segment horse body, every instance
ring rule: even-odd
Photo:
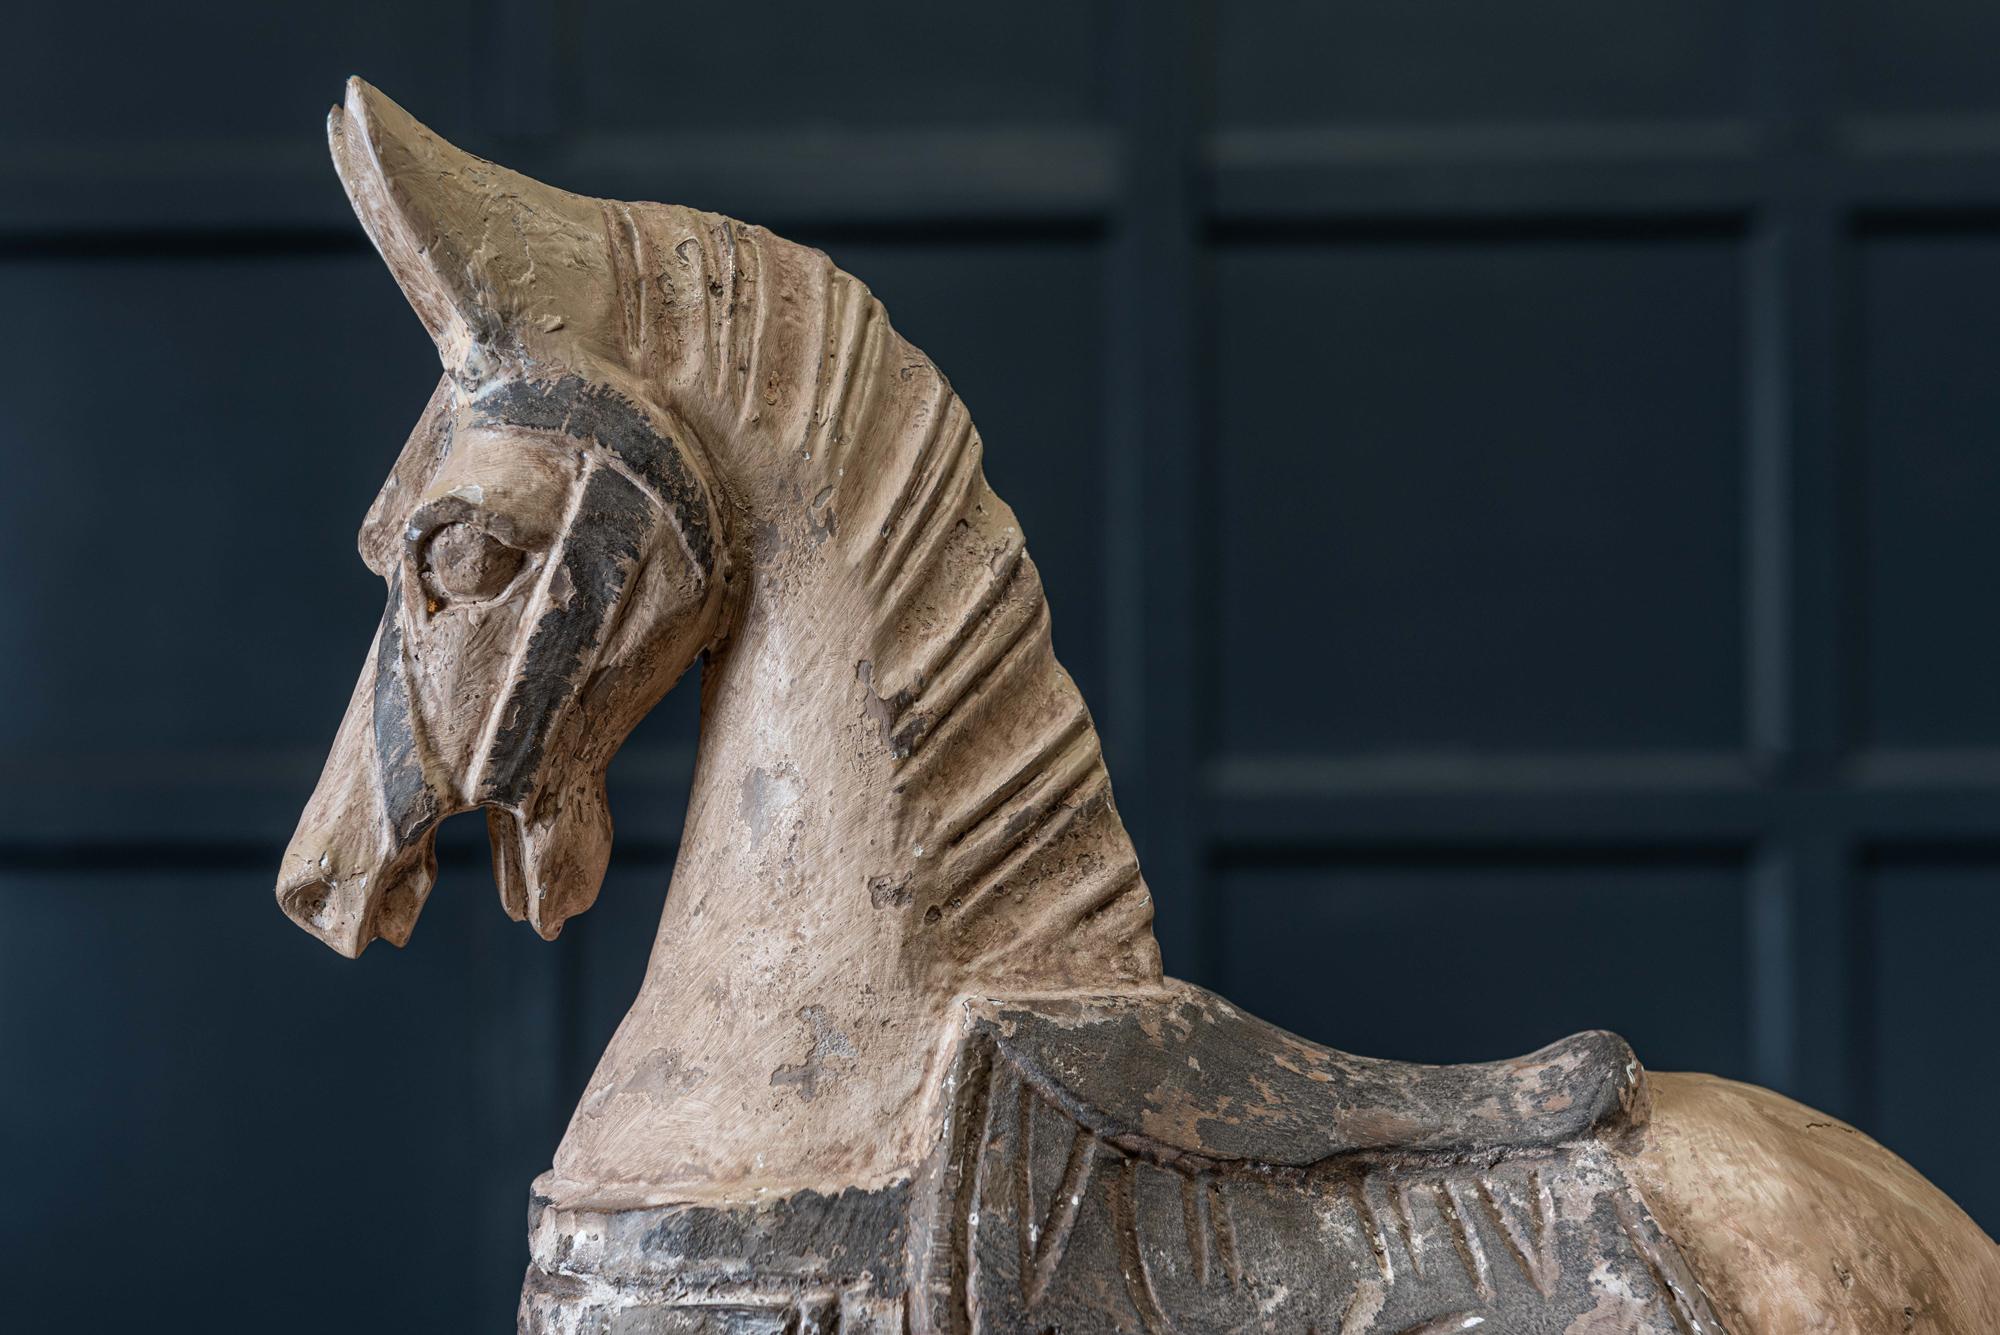
[[[698,656],[704,659],[702,735],[685,837],[646,977],[537,1189],[524,1330],[1320,1329],[1350,1335],[1489,1329],[1587,1332],[1841,1330],[1905,1306],[1937,1332],[2000,1329],[2000,1258],[1977,1228],[1885,1151],[1815,1158],[1774,1102],[1746,1114],[1733,1087],[1648,1080],[1621,1043],[1585,1039],[1490,1071],[1367,1063],[1274,1031],[1161,974],[1148,897],[1083,701],[1052,655],[1047,605],[1016,520],[983,480],[978,433],[942,374],[895,333],[872,295],[818,253],[708,213],[573,197],[458,152],[358,80],[329,123],[335,158],[358,214],[438,344],[447,373],[362,531],[363,555],[391,582],[390,610],[279,882],[286,911],[347,954],[379,935],[402,944],[429,889],[434,825],[457,810],[486,809],[504,906],[550,936],[594,898],[611,839],[602,770],[624,735]],[[1726,1153],[1756,1175],[1735,1210],[1716,1210],[1710,1175]],[[1806,1200],[1883,1211],[1883,1226],[1834,1236]]]

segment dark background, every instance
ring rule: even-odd
[[[1359,1052],[1436,1060],[1508,1056],[1584,1026],[1617,1027],[1655,1068],[1700,1068],[1763,1082],[1863,1124],[1995,1226],[1992,937],[2000,923],[2000,643],[1990,590],[2000,558],[2000,9],[1986,0],[1283,0],[722,5],[606,0],[16,6],[0,68],[0,1068],[0,1268],[15,1329],[507,1329],[522,1265],[526,1191],[641,972],[683,817],[694,692],[674,696],[613,767],[620,844],[602,901],[553,947],[501,916],[475,828],[460,832],[412,949],[344,963],[281,918],[269,885],[371,636],[383,591],[353,554],[353,531],[438,373],[431,347],[349,215],[322,146],[321,117],[353,70],[466,147],[578,190],[719,208],[819,244],[870,284],[967,397],[1053,593],[1057,647],[1094,706],[1157,899],[1168,967],[1310,1036]]]

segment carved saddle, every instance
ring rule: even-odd
[[[1621,1038],[1585,1032],[1512,1062],[1434,1067],[1359,1058],[1313,1044],[1246,1015],[1203,990],[1175,983],[1166,994],[1027,1002],[967,1002],[958,1051],[940,1095],[940,1138],[931,1162],[909,1180],[875,1191],[807,1192],[752,1207],[687,1206],[595,1213],[537,1207],[522,1329],[555,1332],[1050,1332],[1285,1331],[1340,1335],[1585,1335],[1692,1335],[1723,1330],[1698,1286],[1618,1164],[1617,1143],[1647,1117],[1645,1073]]]

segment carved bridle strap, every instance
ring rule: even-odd
[[[604,451],[621,463],[668,511],[694,565],[704,579],[713,567],[716,544],[710,521],[711,509],[707,491],[678,444],[659,430],[649,412],[611,387],[571,374],[549,382],[509,380],[481,394],[474,401],[475,421],[483,425],[508,425],[559,432]]]
[[[372,724],[376,768],[384,816],[398,844],[406,844],[437,823],[440,803],[425,773],[412,706],[400,619],[404,603],[401,568],[391,567],[387,605],[378,632],[372,688]]]
[[[559,566],[572,590],[565,603],[550,599],[533,626],[486,758],[477,800],[512,805],[525,799],[538,773],[549,736],[580,688],[597,651],[602,647],[625,589],[640,563],[655,516],[653,503],[636,485],[612,469],[599,465],[590,468],[572,524],[563,536]]]
[[[509,381],[474,401],[475,422],[559,432],[608,456],[591,462],[549,578],[562,570],[570,591],[565,600],[548,600],[532,625],[483,766],[476,801],[516,806],[529,795],[553,728],[584,683],[594,657],[607,640],[621,600],[643,558],[647,538],[660,512],[670,519],[698,575],[704,582],[713,568],[716,547],[706,489],[675,442],[656,427],[647,413],[611,388],[570,375],[551,382]]]

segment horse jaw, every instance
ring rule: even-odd
[[[494,876],[503,908],[514,921],[527,921],[544,940],[555,940],[566,921],[589,908],[596,901],[608,863],[613,834],[602,774],[589,774],[566,786],[541,795],[528,816],[507,808],[488,807],[487,817]]]

